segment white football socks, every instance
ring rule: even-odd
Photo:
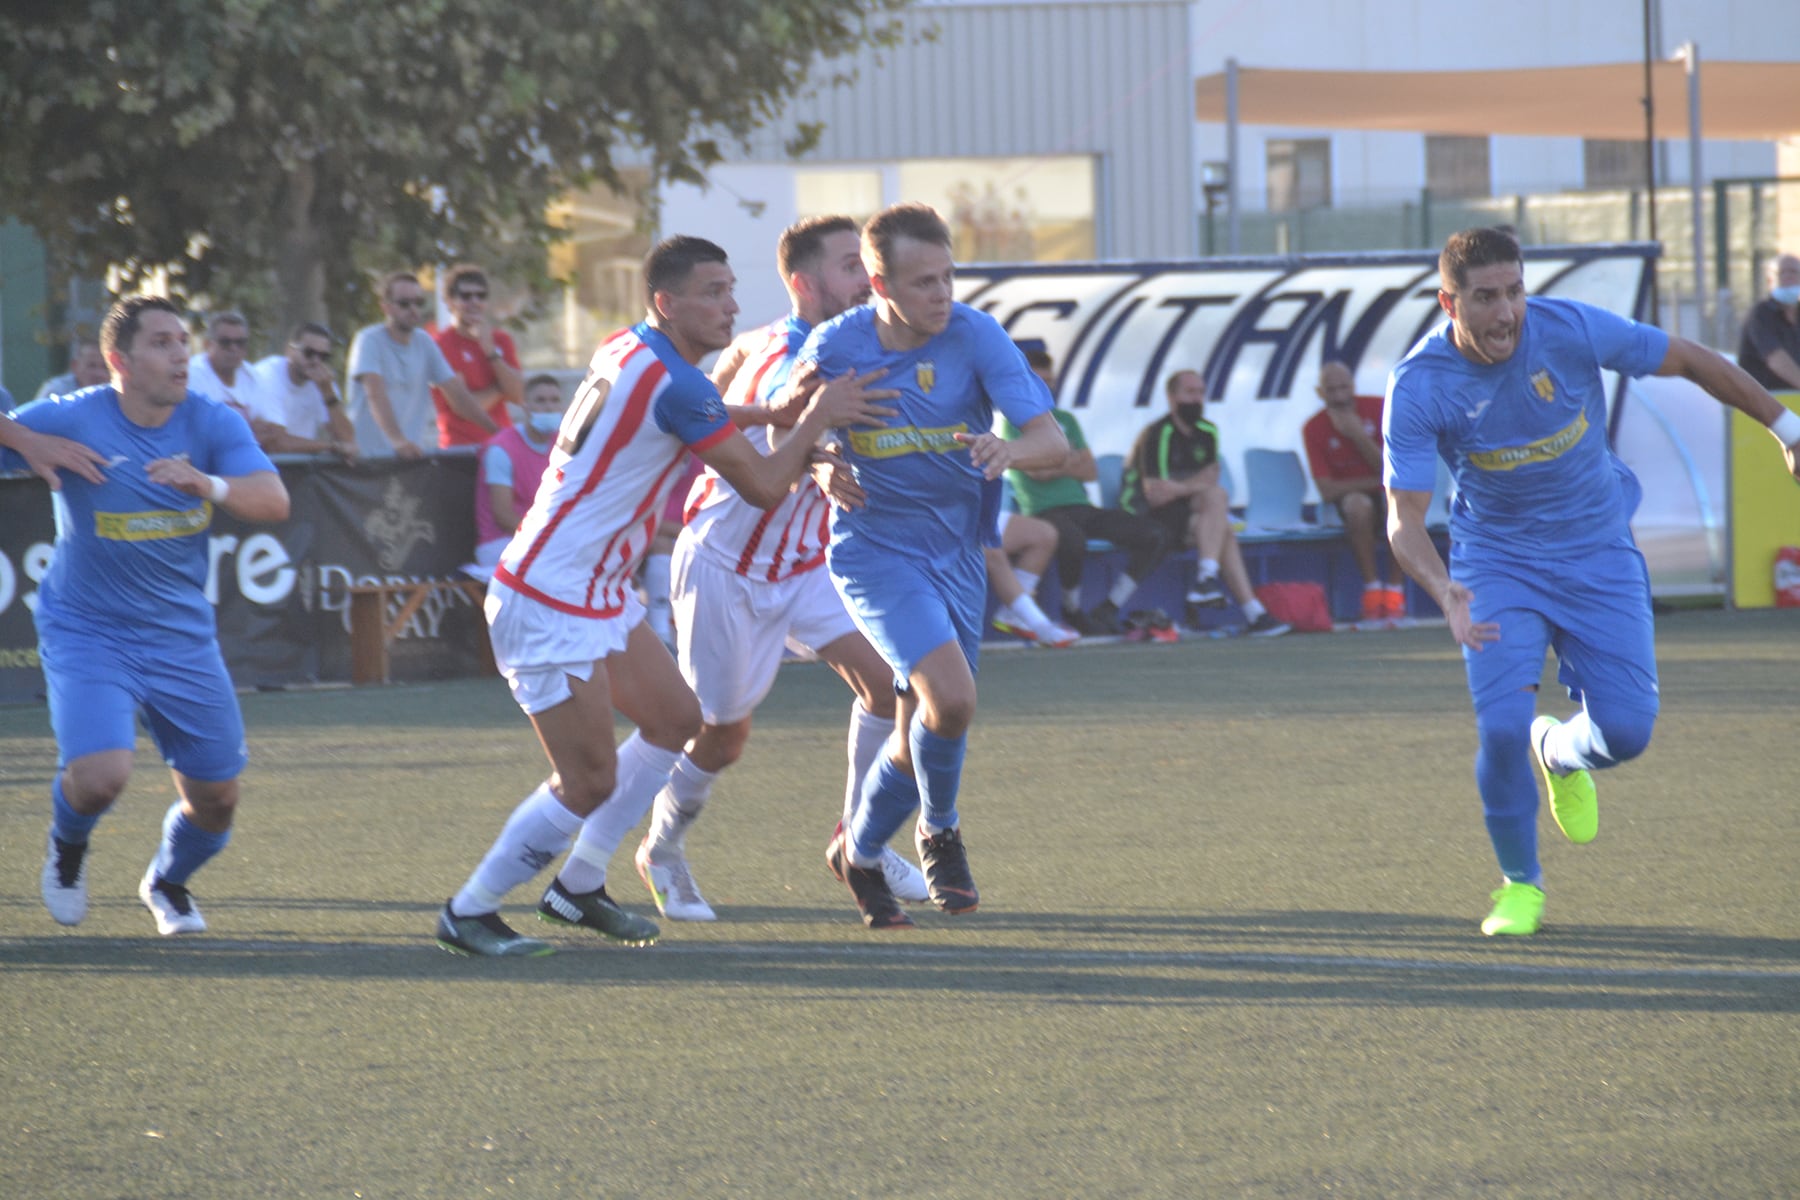
[[[546,781],[519,803],[474,873],[451,901],[451,914],[464,917],[496,912],[508,891],[529,880],[558,856],[582,827],[582,818],[565,808]]]
[[[557,879],[570,893],[581,894],[594,891],[605,885],[608,864],[625,836],[638,825],[666,783],[680,753],[651,745],[635,731],[618,750],[615,790],[587,817]]]

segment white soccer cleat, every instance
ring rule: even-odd
[[[87,844],[61,843],[52,832],[49,836],[46,858],[41,875],[41,894],[47,909],[55,921],[66,926],[78,925],[88,912],[88,899],[85,875]]]
[[[922,903],[929,899],[929,892],[923,873],[895,850],[887,848],[882,856],[881,867],[890,889],[899,900],[911,903]]]
[[[139,897],[155,918],[158,932],[165,936],[206,932],[206,923],[186,886],[171,883],[158,876],[152,862],[140,884]]]
[[[634,856],[636,868],[662,915],[673,920],[708,922],[716,920],[716,914],[699,891],[683,852],[665,843],[653,849],[649,840],[641,842]]]

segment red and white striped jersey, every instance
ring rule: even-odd
[[[742,498],[726,480],[709,469],[693,484],[684,517],[686,531],[698,551],[746,578],[775,582],[821,566],[829,533],[829,502],[808,475],[775,507],[764,511]],[[728,396],[729,403],[766,406],[785,389],[793,362],[812,327],[792,314],[756,332],[761,336],[732,380]],[[757,426],[746,431],[746,436],[765,456],[774,450],[773,426]]]
[[[728,438],[734,430],[716,389],[704,373],[683,359],[666,336],[644,322],[614,334],[597,349],[585,379],[563,420],[538,494],[502,554],[494,577],[512,589],[560,611],[599,619],[620,613],[635,571],[655,531],[668,495],[683,472],[684,449],[703,451]]]

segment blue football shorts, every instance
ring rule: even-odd
[[[876,547],[833,544],[827,551],[831,578],[854,622],[894,671],[897,685],[904,688],[924,658],[946,642],[958,642],[972,673],[977,670],[987,586],[985,561],[978,547],[972,547],[952,564],[928,563]]]
[[[1468,682],[1476,712],[1505,695],[1536,685],[1541,680],[1547,648],[1558,657],[1558,680],[1578,703],[1590,696],[1633,707],[1658,708],[1658,686],[1649,577],[1643,555],[1631,544],[1621,544],[1571,560],[1535,559],[1527,563],[1482,559],[1471,563],[1453,547],[1450,566],[1452,577],[1472,590],[1472,620],[1498,623],[1500,639],[1479,650],[1463,649]]]
[[[222,782],[239,777],[248,761],[243,722],[235,691],[215,640],[176,640],[153,647],[40,630],[40,656],[47,685],[50,714],[61,767],[90,754],[136,747],[136,720],[140,718],[166,763],[180,774],[204,782]]]

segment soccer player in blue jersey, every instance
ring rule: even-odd
[[[986,595],[981,485],[1009,468],[1036,469],[1062,461],[1068,447],[1040,382],[994,317],[954,300],[950,230],[933,209],[904,203],[878,213],[863,229],[861,248],[875,299],[814,330],[799,356],[825,379],[880,370],[880,386],[898,390],[894,413],[880,425],[839,431],[846,458],[867,503],[832,512],[827,569],[857,624],[893,670],[899,699],[896,735],[865,783],[862,805],[828,851],[828,865],[849,887],[866,924],[879,929],[911,925],[879,867],[888,842],[917,807],[922,809],[915,839],[932,902],[949,913],[971,912],[979,901],[960,834],[957,802],[966,738],[977,700],[974,679]],[[1022,433],[1015,441],[1000,440],[992,431],[996,406]]]
[[[186,885],[194,872],[227,844],[247,755],[241,713],[217,643],[214,614],[204,592],[209,566],[208,530],[216,506],[248,521],[280,521],[289,513],[287,492],[244,420],[221,403],[187,390],[188,336],[177,307],[162,298],[134,295],[115,304],[102,325],[101,347],[115,382],[32,403],[0,423],[0,467],[15,468],[21,458],[42,475],[48,458],[59,457],[55,558],[38,591],[35,619],[60,763],[51,788],[52,820],[40,889],[51,916],[63,925],[77,925],[87,914],[86,866],[90,833],[123,791],[131,773],[139,715],[172,771],[178,798],[164,819],[162,843],[141,881],[139,894],[163,935],[202,932],[207,926]],[[70,451],[70,441],[86,447],[92,459]]]
[[[1503,880],[1481,929],[1487,935],[1530,935],[1539,928],[1546,898],[1536,839],[1537,771],[1544,776],[1552,815],[1571,842],[1586,843],[1598,832],[1592,771],[1628,762],[1646,749],[1659,706],[1648,574],[1628,524],[1642,493],[1634,474],[1610,451],[1602,369],[1629,376],[1678,375],[1771,428],[1796,475],[1800,422],[1739,368],[1702,346],[1577,301],[1526,296],[1519,243],[1507,230],[1475,229],[1452,235],[1441,254],[1439,303],[1451,319],[1417,344],[1390,376],[1384,420],[1389,543],[1407,572],[1436,599],[1463,654],[1477,723],[1476,781]],[[1424,525],[1439,455],[1457,482],[1448,568],[1437,553]],[[1559,678],[1581,709],[1564,722],[1537,712],[1537,691],[1547,648],[1559,658]]]

